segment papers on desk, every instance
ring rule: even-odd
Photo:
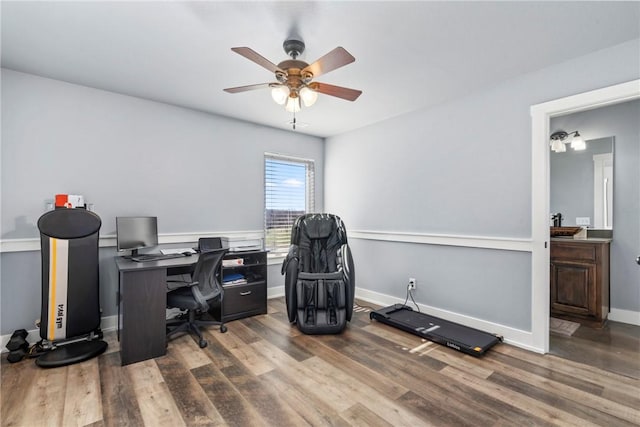
[[[247,280],[244,275],[243,275],[239,273],[228,273],[223,275],[223,284],[225,285],[229,285],[246,284]]]
[[[186,252],[193,254],[197,253],[196,252],[193,248],[172,248],[168,249],[161,249],[160,252],[164,255],[182,254]]]
[[[231,259],[225,259],[221,262],[223,267],[228,267],[241,266],[245,263],[243,258],[235,258]]]

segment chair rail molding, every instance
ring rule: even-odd
[[[358,239],[386,241],[404,243],[411,243],[478,248],[504,250],[530,252],[532,251],[532,246],[531,239],[525,238],[514,238],[483,236],[461,235],[436,234],[407,232],[401,232],[362,230],[352,230],[347,233],[349,238]]]
[[[177,233],[163,233],[158,235],[159,245],[165,244],[188,243],[197,243],[198,239],[202,237],[217,237],[221,236],[228,237],[250,239],[263,238],[264,234],[263,230],[251,230],[247,231],[210,231]],[[10,239],[0,240],[0,253],[32,251],[40,251],[40,237],[32,238]],[[99,244],[100,247],[116,247],[116,235],[105,235],[100,237]]]

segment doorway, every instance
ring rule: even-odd
[[[550,184],[548,139],[550,134],[550,118],[624,102],[640,98],[640,79],[620,84],[531,106],[532,124],[532,310],[532,344],[545,353],[549,353],[549,314],[550,310],[549,271],[550,256],[549,249],[549,216]]]

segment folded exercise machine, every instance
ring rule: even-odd
[[[82,208],[58,208],[42,215],[37,222],[41,237],[42,280],[42,299],[40,329],[41,343],[38,347],[42,353],[36,360],[37,365],[44,368],[58,367],[80,362],[103,353],[107,347],[107,343],[101,340],[102,336],[100,326],[98,244],[101,219],[94,213]]]
[[[341,219],[335,215],[323,213],[301,215],[295,222],[292,228],[291,243],[288,254],[282,265],[282,274],[285,274],[285,296],[289,321],[296,322],[298,329],[306,334],[334,334],[342,332],[352,316],[355,286],[355,276],[352,257],[347,242],[346,229]]]
[[[415,311],[410,307],[402,304],[396,304],[370,312],[370,319],[381,322],[437,343],[474,356],[480,356],[493,346],[503,340],[501,336],[492,334],[423,313]]]

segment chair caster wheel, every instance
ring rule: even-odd
[[[221,333],[226,333],[227,331],[227,327],[224,325],[223,324],[220,328]]]
[[[208,343],[206,340],[203,339],[199,341],[199,346],[200,348],[204,348],[207,347]]]

